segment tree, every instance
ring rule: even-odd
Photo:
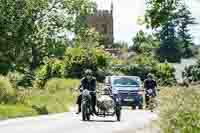
[[[61,50],[64,55],[64,50],[67,45],[69,41],[68,36],[69,33],[73,33],[77,34],[84,29],[86,29],[85,25],[82,25],[82,22],[78,21],[82,17],[86,16],[88,14],[92,13],[94,8],[94,4],[87,0],[49,0],[11,0],[1,0],[0,3],[0,41],[1,46],[0,49],[0,56],[1,61],[0,65],[1,67],[3,63],[4,68],[10,68],[11,64],[16,64],[17,69],[22,69],[27,68],[34,69],[41,64],[44,57],[46,56],[50,56],[57,53]]]
[[[180,9],[179,8],[177,19],[178,17],[178,34],[179,42],[182,46],[183,50],[183,57],[187,57],[186,58],[193,56],[193,52],[191,48],[190,47],[195,44],[193,43],[192,38],[192,37],[190,33],[189,26],[195,24],[195,20],[192,16],[190,11],[188,9],[185,4],[183,4]]]
[[[147,8],[145,14],[145,20],[147,24],[147,27],[152,29],[155,30],[159,28],[164,24],[170,20],[171,20],[171,18],[175,16],[177,7],[180,5],[181,1],[182,0],[147,0]]]
[[[158,45],[158,41],[153,35],[143,32],[145,31],[140,30],[133,39],[133,46],[131,46],[131,49],[138,53],[148,53],[154,51],[152,50],[157,48],[159,44]]]
[[[172,21],[170,21],[164,25],[163,26],[160,32],[160,37],[161,43],[159,48],[157,52],[157,56],[159,57],[160,61],[164,62],[166,60],[170,62],[180,62],[181,56],[181,49],[179,43],[178,45],[178,40],[176,36],[175,26],[173,22],[172,24]]]
[[[145,15],[145,19],[147,26],[153,30],[157,36],[157,37],[160,41],[160,47],[157,53],[158,56],[161,61],[167,60],[171,62],[178,61],[180,61],[181,56],[182,57],[186,57],[191,56],[192,52],[191,53],[190,47],[192,43],[191,36],[189,32],[188,27],[189,25],[194,23],[194,19],[191,17],[191,13],[190,12],[186,7],[184,2],[180,0],[148,0],[147,5],[146,13]]]

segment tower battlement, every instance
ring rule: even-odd
[[[93,28],[98,32],[103,35],[105,40],[104,41],[106,42],[104,42],[106,46],[106,47],[110,47],[113,43],[114,41],[114,37],[113,33],[114,29],[113,26],[114,28],[113,24],[114,26],[113,19],[113,2],[111,5],[111,9],[109,10],[97,10],[94,14],[87,17],[87,23],[89,27]]]
[[[112,16],[112,11],[106,10],[97,10],[97,12],[93,15],[100,16]]]

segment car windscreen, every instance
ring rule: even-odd
[[[138,81],[135,80],[130,78],[124,77],[119,77],[121,78],[117,78],[113,79],[113,84],[112,82],[113,86],[139,86],[139,85]]]

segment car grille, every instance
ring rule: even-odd
[[[132,96],[137,95],[137,92],[139,91],[126,91],[122,90],[124,91],[119,91],[119,95],[123,97]]]

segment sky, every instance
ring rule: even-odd
[[[144,27],[137,24],[137,20],[139,16],[144,16],[145,10],[145,0],[93,0],[98,4],[98,8],[101,9],[110,9],[111,1],[113,1],[114,5],[114,16],[113,14],[114,20],[114,35],[115,41],[124,41],[129,43],[130,44],[132,43],[132,39],[135,35],[140,29],[144,29]],[[191,32],[194,38],[194,42],[197,44],[200,44],[200,0],[186,0],[186,2],[188,5],[193,16],[194,17],[196,18],[197,25],[191,27]]]

